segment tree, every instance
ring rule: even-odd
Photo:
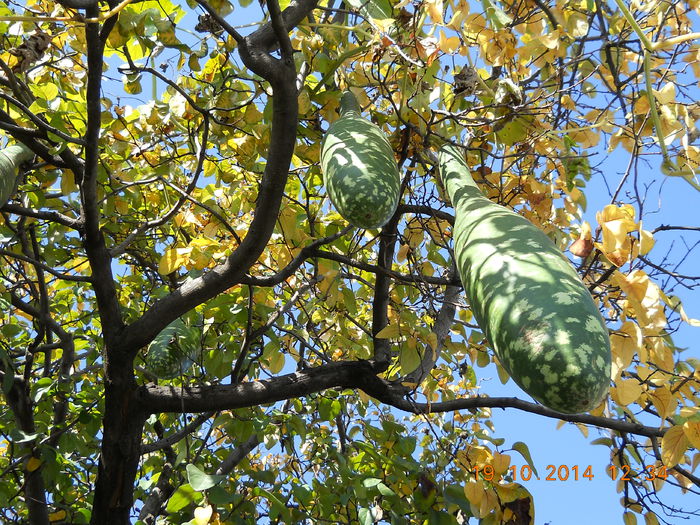
[[[663,191],[697,191],[699,35],[690,31],[696,4],[691,2],[433,1],[259,2],[140,0],[34,0],[0,3],[0,83],[2,148],[20,144],[32,151],[0,173],[12,194],[2,208],[2,290],[0,505],[3,522],[126,524],[137,518],[150,525],[160,516],[173,523],[374,523],[531,523],[536,504],[507,468],[518,457],[530,462],[528,446],[501,438],[489,419],[492,407],[521,410],[605,431],[596,443],[609,447],[611,464],[631,475],[618,483],[628,523],[639,513],[651,524],[690,510],[668,509],[663,495],[675,488],[697,494],[700,435],[697,360],[674,344],[674,334],[688,319],[677,294],[689,298],[700,277],[688,269],[700,226],[666,222],[673,201],[653,202]],[[480,381],[482,367],[493,366],[508,380],[471,314],[452,263],[452,211],[437,181],[431,148],[447,140],[461,146],[486,196],[524,215],[567,253],[599,305],[610,329],[613,359],[610,396],[589,414],[564,415],[524,399],[491,397]],[[354,90],[365,113],[387,133],[403,177],[399,208],[381,231],[350,228],[327,201],[319,166],[320,141],[346,87]],[[172,376],[154,375],[153,364],[177,364]],[[596,200],[596,225],[584,220],[587,202]],[[251,27],[241,15],[263,19]]]

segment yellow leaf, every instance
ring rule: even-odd
[[[465,3],[461,8],[457,8],[453,7],[454,11],[453,15],[449,22],[448,22],[447,26],[455,31],[460,31],[463,22],[466,17],[469,13],[469,8]]]
[[[442,25],[444,23],[443,16],[443,0],[428,0],[426,3],[428,12],[430,16],[434,23]]]
[[[567,21],[567,30],[572,37],[576,38],[580,38],[586,36],[589,30],[588,17],[582,13],[577,13],[573,12]]]
[[[599,142],[601,137],[599,133],[592,129],[581,129],[579,130],[570,132],[569,134],[573,140],[577,142],[581,147],[587,148],[591,148],[596,146]]]
[[[641,332],[634,323],[627,320],[619,330],[610,336],[611,348],[613,360],[612,367],[612,378],[617,379],[622,371],[630,365],[635,354],[642,343],[642,339]]]
[[[617,382],[615,386],[611,391],[613,398],[619,404],[625,406],[635,402],[638,400],[642,393],[642,385],[635,379],[624,379]]]
[[[499,379],[499,380],[503,385],[507,384],[507,383],[510,378],[509,374],[508,373],[499,362],[496,363],[497,367],[497,372]]]
[[[667,386],[663,386],[650,393],[650,398],[660,417],[664,419],[670,416],[675,412],[676,404],[676,400]]]
[[[52,522],[60,521],[64,520],[67,516],[67,514],[65,510],[60,510],[49,514],[49,521]]]
[[[658,519],[654,513],[653,512],[649,512],[644,515],[645,525],[659,525],[659,523]]]
[[[63,170],[61,173],[61,191],[63,195],[68,195],[79,190],[74,180],[74,175],[72,171],[68,170]]]
[[[464,492],[466,497],[472,505],[478,507],[484,497],[485,493],[484,486],[482,482],[476,481],[470,481],[465,484],[464,488]]]
[[[646,230],[640,229],[640,246],[639,251],[640,255],[645,255],[650,252],[654,245],[655,241],[651,232]]]
[[[161,275],[167,275],[175,271],[185,264],[189,259],[189,255],[191,251],[191,248],[172,248],[167,250],[159,262],[158,270]]]
[[[407,245],[401,245],[397,253],[397,260],[398,262],[402,262],[406,260],[407,255],[411,248],[410,246],[406,244]]]
[[[628,204],[624,204],[619,206],[611,204],[605,206],[602,211],[596,213],[596,218],[600,224],[614,220],[618,220],[631,221],[634,225],[635,213],[634,208]],[[633,226],[630,230],[631,232],[634,228]]]
[[[423,355],[423,350],[418,350],[415,345],[406,345],[401,348],[399,355],[399,363],[402,375],[406,375],[417,369],[421,363]]]
[[[203,232],[203,236],[211,239],[215,239],[219,229],[220,224],[218,220],[211,220],[205,227]]]
[[[467,451],[467,456],[471,464],[478,465],[484,465],[489,464],[493,461],[493,456],[488,448],[481,446],[470,446]]]
[[[445,35],[444,31],[440,30],[440,36],[438,45],[439,49],[445,53],[450,54],[454,53],[460,47],[461,43],[458,37],[454,36],[449,38]]]
[[[679,463],[683,457],[688,447],[689,442],[684,431],[683,427],[679,425],[675,425],[667,430],[662,439],[662,463],[668,467],[672,467]]]
[[[679,298],[675,296],[666,296],[665,293],[662,297],[668,306],[675,310],[679,312],[681,319],[686,323],[692,326],[696,327],[700,327],[700,320],[691,318],[688,317],[683,307]]]
[[[400,329],[398,323],[390,324],[385,327],[376,334],[374,338],[381,339],[392,339],[398,337],[400,334]]]
[[[491,489],[487,489],[485,492],[485,497],[483,498],[479,507],[479,517],[485,517],[495,509],[500,506],[499,504],[497,495],[495,491]]]
[[[539,41],[547,48],[552,50],[558,48],[561,42],[560,37],[560,33],[558,29],[557,30],[539,37]]]
[[[683,424],[683,430],[686,437],[692,446],[697,449],[700,449],[700,421],[688,421]]]
[[[41,466],[42,462],[39,458],[33,457],[32,457],[27,461],[26,468],[27,472],[32,472],[36,470]]]
[[[643,270],[635,270],[626,275],[624,275],[618,272],[614,274],[613,280],[623,291],[629,300],[635,315],[641,327],[649,331],[657,331],[666,327],[667,322],[664,310],[660,288],[650,280],[649,276]]]
[[[500,477],[502,475],[507,471],[511,460],[510,456],[496,452],[495,452],[493,456],[493,467],[496,475]]]
[[[609,205],[605,206],[604,209],[596,214],[596,218],[601,227],[603,235],[603,240],[602,245],[598,248],[617,266],[621,266],[626,262],[630,255],[632,246],[631,239],[627,234],[637,229],[637,226],[634,220],[635,216],[635,212],[632,206],[626,204],[621,206]]]
[[[268,362],[266,367],[272,374],[276,374],[280,372],[284,366],[285,362],[285,356],[283,352],[278,350],[272,353],[268,357]]]
[[[652,90],[658,103],[662,105],[669,104],[675,102],[675,86],[672,82],[668,82],[659,90]]]
[[[636,525],[637,523],[636,515],[634,513],[630,512],[625,512],[623,515],[623,520],[625,525]]]
[[[395,22],[393,18],[380,19],[372,18],[372,22],[376,25],[380,32],[387,33],[391,30]]]
[[[433,332],[432,332],[427,336],[426,341],[433,351],[435,351],[436,350],[438,345],[437,334]]]
[[[210,504],[205,507],[199,507],[195,509],[194,514],[194,521],[195,525],[207,525],[210,521],[211,517],[213,513],[213,509]]]
[[[310,98],[309,92],[305,89],[300,92],[298,96],[299,110],[299,115],[305,115],[310,112],[313,108]]]

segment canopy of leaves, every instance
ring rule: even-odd
[[[528,445],[500,434],[490,419],[493,407],[521,410],[599,430],[595,443],[609,448],[611,464],[638,474],[618,482],[626,522],[658,523],[693,510],[667,506],[665,493],[700,491],[700,424],[698,359],[673,342],[679,327],[693,323],[680,304],[700,282],[696,261],[700,230],[694,208],[679,224],[673,200],[659,198],[670,188],[698,200],[700,35],[693,32],[700,6],[697,1],[629,0],[347,0],[234,0],[31,0],[0,0],[0,149],[24,144],[33,158],[1,171],[0,186],[13,189],[0,218],[0,334],[0,521],[7,523],[255,523],[533,523],[537,501],[513,479],[510,464],[532,463]],[[434,148],[448,140],[463,147],[477,182],[488,198],[518,212],[544,231],[570,258],[599,306],[611,333],[613,368],[608,399],[589,414],[563,416],[527,400],[491,396],[484,378],[496,370],[508,381],[474,320],[453,266],[452,209],[435,177]],[[397,214],[380,230],[351,229],[329,203],[319,168],[320,144],[345,89],[353,89],[367,118],[379,125],[392,145],[403,178]],[[163,364],[175,361],[181,372],[171,379],[156,376],[143,359],[155,338]],[[156,339],[177,318],[188,333]]]

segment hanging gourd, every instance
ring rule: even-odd
[[[400,187],[400,176],[391,145],[379,127],[361,116],[359,104],[352,92],[346,91],[342,96],[340,106],[340,118],[331,124],[322,142],[321,157],[321,167],[324,183],[331,201],[341,216],[354,226],[361,228],[380,228],[394,215],[398,204]]]
[[[610,384],[611,356],[608,330],[591,295],[568,260],[545,234],[522,216],[487,199],[471,177],[469,169],[459,148],[448,144],[440,149],[438,156],[439,175],[455,210],[454,252],[461,279],[474,316],[491,344],[502,366],[522,389],[545,406],[563,413],[581,413],[597,407],[606,396]]]
[[[16,144],[0,150],[0,207],[7,203],[15,190],[17,179],[17,168],[23,163],[32,159],[34,155],[32,151],[22,144]]]

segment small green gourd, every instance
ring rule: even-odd
[[[32,159],[34,155],[32,151],[23,144],[16,144],[0,150],[0,208],[7,203],[15,189],[17,181],[17,169],[19,165]]]
[[[522,216],[487,199],[473,180],[461,151],[449,143],[440,149],[438,156],[439,174],[455,210],[454,251],[460,276],[474,316],[494,349],[500,363],[522,389],[545,406],[563,413],[581,413],[597,407],[606,396],[610,383],[611,355],[608,331],[595,302],[568,260],[545,234]]]
[[[161,331],[149,345],[144,359],[146,369],[152,374],[161,379],[171,379],[184,374],[192,365],[199,343],[199,330],[189,326],[181,319],[177,319]]]
[[[354,226],[361,228],[380,228],[394,215],[398,204],[400,188],[400,176],[391,145],[379,127],[361,116],[359,104],[352,92],[347,91],[342,95],[340,107],[341,117],[331,124],[322,141],[321,158],[321,167],[324,183],[331,201],[341,216]]]

